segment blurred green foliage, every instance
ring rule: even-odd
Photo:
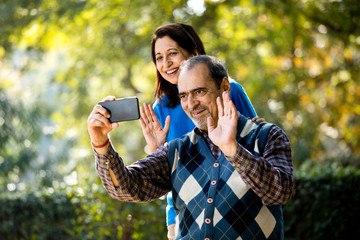
[[[95,187],[96,192],[92,191],[82,194],[75,187],[70,193],[63,189],[57,189],[55,193],[51,194],[44,192],[32,192],[21,195],[9,195],[0,197],[0,233],[1,239],[34,239],[39,240],[62,239],[72,239],[76,240],[91,239],[148,239],[148,235],[153,239],[166,239],[166,227],[163,222],[165,215],[165,200],[159,200],[149,203],[130,203],[120,202],[110,198],[104,190],[99,190]]]
[[[99,189],[95,186],[88,186],[89,192],[82,194],[75,188],[68,192],[64,189],[59,189],[53,194],[43,193],[27,193],[23,195],[9,195],[0,197],[0,232],[2,239],[36,239],[40,240],[61,239],[153,239],[166,239],[166,228],[162,220],[165,218],[165,200],[159,200],[149,203],[130,203],[120,202],[110,198],[103,189]],[[315,240],[328,239],[352,239],[360,233],[360,229],[356,225],[360,207],[357,203],[360,199],[360,170],[349,167],[342,169],[335,169],[330,166],[322,167],[316,167],[309,163],[302,172],[295,175],[297,186],[297,193],[293,199],[285,205],[283,209],[284,215],[285,239],[311,239]]]
[[[295,197],[283,207],[285,232],[285,238],[290,240],[301,239],[310,239],[314,240],[331,239],[351,239],[360,234],[360,230],[356,225],[358,216],[360,212],[360,206],[357,204],[360,200],[360,170],[352,167],[340,168],[334,168],[331,164],[319,167],[309,163],[301,170],[296,173],[295,178],[297,185],[296,187],[297,191]]]
[[[105,196],[97,198],[109,205],[96,173],[86,123],[87,118],[95,104],[106,96],[126,97],[137,95],[141,102],[152,103],[155,69],[150,57],[150,42],[153,31],[160,25],[172,22],[182,22],[190,24],[196,29],[204,43],[207,53],[224,61],[231,76],[244,86],[259,116],[282,127],[289,137],[292,144],[295,173],[311,161],[311,166],[360,167],[360,3],[355,0],[330,1],[326,0],[273,0],[269,1],[247,0],[172,1],[154,0],[2,0],[0,6],[0,195],[20,195],[35,199],[31,194],[37,192],[51,195],[64,191],[75,196],[74,189],[85,195],[96,185],[100,187],[97,191]],[[143,157],[145,143],[138,120],[121,124],[111,135],[115,147],[129,164]],[[143,218],[150,219],[144,209],[131,216],[137,221]],[[115,209],[124,207],[123,203],[111,202]],[[150,215],[152,204],[145,206]],[[128,208],[137,209],[138,205],[130,204]],[[71,205],[78,212],[81,205]],[[165,226],[165,215],[159,220]],[[100,202],[87,203],[96,207]],[[142,234],[149,228],[143,229],[136,234]],[[60,197],[65,205],[67,200]],[[118,232],[125,231],[115,227]]]

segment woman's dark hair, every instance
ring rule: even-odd
[[[160,38],[167,36],[176,42],[181,48],[185,49],[189,53],[194,53],[195,49],[200,56],[201,55],[206,54],[203,44],[197,33],[195,31],[192,26],[180,23],[173,23],[169,24],[163,25],[156,29],[153,35],[151,43],[152,59],[156,66],[155,45],[156,41]],[[161,103],[161,96],[164,95],[168,97],[170,101],[166,106],[173,108],[179,103],[178,92],[177,86],[169,82],[162,77],[158,70],[157,71],[156,81],[155,84],[154,97],[159,99]]]

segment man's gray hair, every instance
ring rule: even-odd
[[[194,68],[196,66],[200,64],[204,64],[208,67],[210,74],[211,78],[215,81],[217,87],[220,88],[222,81],[224,77],[228,77],[227,70],[223,63],[221,62],[216,58],[212,56],[204,55],[197,55],[186,60],[182,63],[180,68],[183,70],[190,70]]]

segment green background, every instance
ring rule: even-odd
[[[146,239],[150,235],[157,239],[164,239],[166,235],[165,216],[165,200],[158,200],[148,204],[125,204],[111,199],[104,190],[96,173],[86,120],[96,103],[106,96],[127,97],[138,95],[140,103],[153,103],[153,89],[155,78],[155,69],[150,56],[150,44],[152,33],[160,25],[172,22],[182,22],[192,25],[203,40],[207,54],[215,56],[224,62],[231,77],[243,85],[259,116],[283,128],[291,140],[296,179],[301,187],[293,200],[289,202],[288,213],[311,211],[304,207],[319,200],[321,207],[336,202],[344,203],[346,199],[352,203],[360,202],[359,195],[354,194],[358,188],[358,172],[360,165],[360,2],[353,0],[267,0],[194,1],[136,0],[0,0],[0,188],[2,212],[0,239],[48,239],[52,238],[97,239]],[[129,164],[145,156],[145,141],[138,121],[123,122],[111,135],[115,147]],[[335,228],[335,222],[326,223],[324,219],[301,218],[300,214],[292,214],[293,219],[285,219],[286,235],[305,240],[304,234],[315,230],[314,239],[328,239],[328,233],[360,232],[342,220],[344,226]],[[336,193],[330,198],[316,198],[316,192],[322,196],[335,189]],[[328,222],[335,214],[329,207],[324,213]],[[359,213],[358,209],[345,208],[352,213]],[[313,202],[306,202],[307,197],[313,198]],[[351,190],[343,186],[355,186]],[[18,235],[6,235],[17,231]],[[325,174],[327,180],[320,181]]]

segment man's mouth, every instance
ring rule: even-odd
[[[194,109],[189,111],[191,115],[191,116],[195,117],[199,117],[200,116],[208,109],[205,108],[196,108],[198,109]]]

